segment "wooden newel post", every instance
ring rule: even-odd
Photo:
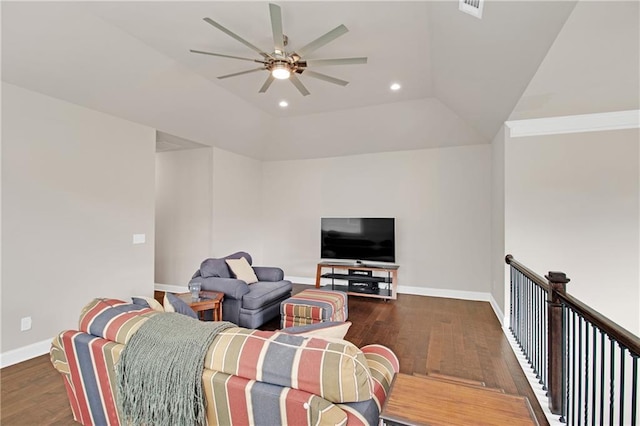
[[[562,415],[563,413],[564,396],[563,385],[563,364],[564,352],[563,348],[564,330],[563,309],[557,293],[566,293],[566,285],[570,280],[563,272],[550,272],[544,277],[548,280],[550,287],[547,297],[548,321],[548,386],[549,408],[552,413]]]

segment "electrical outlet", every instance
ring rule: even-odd
[[[32,319],[29,315],[29,317],[25,317],[21,319],[21,331],[26,331],[31,329],[32,325]]]

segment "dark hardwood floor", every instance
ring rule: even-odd
[[[484,383],[488,387],[503,389],[507,393],[528,397],[540,424],[547,425],[547,421],[502,331],[499,323],[488,303],[399,294],[398,300],[388,302],[360,297],[349,297],[349,319],[353,324],[345,338],[358,346],[375,343],[382,344],[392,349],[399,357],[401,372],[409,374],[441,374]],[[0,424],[4,426],[21,425],[70,425],[74,424],[62,380],[45,355],[0,370],[1,399],[0,404]],[[278,319],[263,326],[266,330],[279,328]],[[310,287],[294,285],[294,293]]]

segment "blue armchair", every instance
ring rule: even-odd
[[[238,259],[244,256],[249,264],[253,264],[251,256],[245,252],[238,252],[222,258],[210,258],[203,261],[193,276],[190,282],[200,282],[202,290],[216,291],[224,293],[223,310],[223,320],[232,322],[241,327],[250,328],[256,328],[279,315],[280,311],[280,302],[291,296],[292,286],[291,282],[284,279],[284,273],[282,269],[275,267],[251,267],[258,278],[258,282],[250,284],[236,278],[224,260],[229,259]]]

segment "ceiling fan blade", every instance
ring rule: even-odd
[[[307,59],[306,62],[307,65],[316,67],[321,66],[342,65],[366,64],[368,57],[354,57],[352,58],[347,58],[325,59]]]
[[[279,52],[283,55],[284,53],[284,39],[282,25],[282,16],[280,7],[278,5],[269,3],[271,23],[274,43],[274,48],[276,53]]]
[[[344,80],[339,79],[320,73],[312,71],[312,70],[307,69],[304,71],[304,75],[322,80],[335,84],[343,86],[345,86],[350,83],[349,82]]]
[[[268,89],[274,80],[275,79],[270,73],[263,85],[259,91],[259,93],[265,93]]]
[[[241,75],[264,70],[267,68],[262,67],[260,68],[259,68],[243,71],[225,75],[217,77],[219,79],[223,79],[227,78]]]
[[[308,54],[327,44],[340,36],[344,34],[348,31],[347,27],[342,24],[313,41],[306,45],[300,49],[296,50],[296,52],[299,56],[303,57]]]
[[[299,91],[303,96],[306,96],[310,94],[310,93],[302,83],[296,76],[292,74],[289,78],[289,79],[292,83]]]
[[[207,17],[202,19],[203,20],[226,34],[231,37],[240,42],[246,46],[257,52],[264,57],[272,57],[270,55],[241,37],[224,27],[218,23]]]
[[[258,59],[254,59],[235,56],[222,54],[215,53],[211,52],[201,51],[190,49],[190,52],[199,54],[210,55],[220,57],[236,59],[249,61],[261,63],[265,63],[267,62]]]

